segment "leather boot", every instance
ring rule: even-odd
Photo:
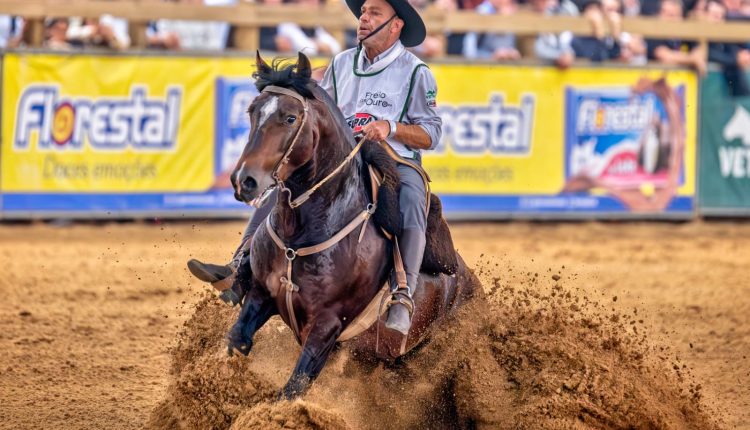
[[[196,259],[192,259],[188,261],[187,266],[189,270],[195,277],[204,282],[214,283],[222,280],[230,276],[234,271],[232,267],[229,264],[225,265],[219,265],[202,262]]]
[[[211,283],[214,288],[219,292],[219,296],[223,301],[232,306],[239,304],[244,297],[244,291],[241,286],[235,284],[235,280],[238,268],[243,257],[249,252],[252,237],[257,229],[265,220],[273,208],[273,204],[267,203],[262,207],[257,209],[250,219],[243,234],[242,241],[229,264],[223,265],[218,265],[210,263],[204,263],[196,259],[189,260],[187,264],[189,270],[194,276],[202,281]],[[274,191],[268,201],[272,202],[276,201],[278,191]]]
[[[194,276],[202,281],[210,283],[217,290],[220,299],[231,306],[235,306],[241,303],[244,296],[244,291],[241,285],[235,283],[238,268],[242,259],[249,251],[249,246],[252,236],[245,236],[240,246],[236,251],[231,261],[226,265],[218,265],[210,263],[204,263],[196,259],[189,260],[187,264],[189,270]]]
[[[392,294],[392,298],[388,312],[385,327],[399,332],[406,336],[411,326],[411,322],[414,309],[414,304],[412,297],[415,292],[418,285],[419,273],[426,243],[425,232],[419,229],[404,229],[399,240],[399,244],[406,273],[407,283],[407,289],[396,289]]]

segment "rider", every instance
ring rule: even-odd
[[[407,291],[394,290],[393,303],[388,312],[386,327],[407,334],[411,324],[411,297],[418,285],[419,274],[426,241],[426,187],[421,173],[408,164],[421,166],[420,150],[433,149],[440,140],[442,123],[435,110],[437,89],[434,77],[425,64],[404,48],[420,45],[426,36],[424,23],[414,8],[405,0],[347,0],[347,4],[359,21],[357,32],[359,46],[334,56],[326,71],[321,85],[336,102],[354,132],[362,132],[368,140],[385,141],[395,153],[409,164],[398,163],[401,180],[400,205],[404,229],[398,239],[407,277]],[[226,266],[206,264],[193,259],[187,264],[192,273],[201,280],[224,285],[225,293],[232,294],[226,287],[231,280],[248,242],[257,228],[270,212],[273,204],[267,203],[265,207],[258,209],[245,230],[243,243],[230,264]],[[233,298],[228,301],[236,303],[239,299]]]

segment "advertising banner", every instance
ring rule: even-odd
[[[425,151],[423,163],[432,179],[432,190],[441,196],[448,217],[503,218],[518,216],[581,216],[645,214],[689,216],[692,212],[695,188],[696,79],[691,71],[597,68],[561,70],[543,66],[431,64],[438,83],[438,94],[412,95],[433,98],[443,121],[442,139],[434,151]],[[7,54],[4,59],[0,161],[0,191],[3,217],[19,217],[67,214],[102,216],[137,213],[158,214],[246,215],[248,208],[234,200],[228,176],[246,141],[249,128],[246,109],[257,94],[250,77],[255,63],[250,58],[146,57],[30,54]]]
[[[4,215],[36,213],[157,213],[203,211],[247,211],[247,207],[236,202],[225,174],[237,152],[237,135],[219,137],[215,130],[236,129],[245,117],[244,113],[253,96],[250,77],[253,61],[249,59],[207,58],[110,57],[19,54],[7,54],[4,59],[2,115],[2,145],[0,173]]]
[[[432,179],[432,189],[442,197],[446,211],[460,217],[504,217],[517,215],[662,214],[690,216],[694,208],[695,133],[696,79],[690,71],[593,68],[561,70],[546,67],[469,65],[432,65],[438,84],[438,108],[443,121],[443,136],[437,150],[424,153],[424,164]]]
[[[750,214],[750,97],[738,98],[730,98],[723,89],[723,76],[718,73],[713,73],[704,81],[701,110],[701,130],[699,190],[699,210],[704,214],[725,215]]]

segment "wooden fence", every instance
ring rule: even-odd
[[[200,21],[224,21],[236,27],[234,45],[241,50],[255,50],[259,45],[259,28],[263,26],[274,26],[283,22],[295,22],[302,26],[322,26],[343,42],[345,30],[356,28],[357,21],[342,2],[331,0],[329,5],[313,8],[297,5],[280,5],[276,6],[244,3],[235,6],[217,7],[177,3],[168,3],[157,0],[120,0],[114,1],[86,0],[0,0],[0,14],[23,16],[27,21],[28,40],[30,47],[42,46],[44,32],[43,23],[45,17],[70,17],[74,16],[95,17],[108,14],[127,19],[132,43],[135,48],[143,48],[146,44],[145,30],[148,22],[157,19],[195,20]],[[470,11],[445,12],[432,7],[421,12],[429,33],[442,36],[450,32],[511,32],[522,38],[532,37],[541,32],[553,32],[570,31],[579,35],[591,35],[591,29],[586,20],[579,17],[547,17],[525,11],[509,16],[479,15]],[[727,22],[719,24],[693,20],[678,22],[667,22],[652,18],[623,18],[623,30],[649,38],[672,38],[697,41],[703,43],[714,41],[750,41],[750,23]]]

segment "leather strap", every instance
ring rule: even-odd
[[[297,141],[306,122],[307,118],[308,107],[306,99],[294,91],[281,87],[271,85],[265,87],[262,92],[276,93],[290,96],[300,101],[303,107],[303,113],[301,122],[294,136],[284,154],[279,160],[274,167],[271,175],[274,180],[281,185],[282,190],[287,190],[279,176],[279,171],[281,170],[282,166],[288,163],[289,157]]]
[[[394,262],[394,269],[396,276],[397,285],[399,290],[404,289],[408,289],[407,280],[404,266],[400,250],[400,247],[398,242],[398,238],[394,238],[393,254]]]
[[[394,304],[400,303],[407,307],[411,318],[414,311],[414,304],[409,292],[403,262],[400,251],[397,238],[394,238],[393,247],[394,268],[397,284],[397,289],[393,292],[383,296],[380,301],[376,331],[376,341],[375,350],[377,355],[379,352],[379,344],[380,316]],[[400,348],[400,354],[404,356],[408,334],[403,336]]]
[[[262,92],[270,92],[282,94],[290,96],[298,100],[306,107],[307,102],[300,94],[295,91],[285,88],[273,85],[269,85],[264,88]]]
[[[232,287],[237,275],[236,271],[230,275],[225,278],[215,282],[211,282],[211,284],[217,291],[222,292]]]
[[[384,285],[366,307],[346,328],[338,337],[337,341],[342,342],[352,339],[370,328],[380,317],[385,310],[379,305],[384,298],[387,298],[390,293],[390,287],[388,281]]]
[[[272,172],[272,176],[280,186],[282,191],[288,192],[288,202],[291,208],[297,208],[308,200],[312,194],[329,180],[340,172],[346,164],[354,158],[361,148],[365,140],[363,136],[343,161],[330,173],[324,178],[308,190],[293,200],[291,198],[291,192],[284,186],[283,182],[279,177],[279,172],[282,166],[287,163],[290,155],[298,139],[307,119],[308,106],[306,99],[295,91],[285,88],[272,85],[264,87],[263,92],[276,93],[289,96],[295,98],[302,104],[304,111],[300,125],[285,153],[275,166]]]
[[[369,219],[376,209],[376,204],[368,204],[367,208],[361,212],[341,230],[332,237],[324,242],[313,246],[295,249],[286,246],[283,241],[275,232],[271,224],[271,217],[266,218],[266,228],[273,242],[283,251],[288,262],[286,275],[280,278],[281,285],[285,287],[286,293],[285,299],[290,325],[298,341],[302,343],[300,332],[293,306],[293,293],[299,291],[299,287],[294,283],[292,274],[293,262],[297,257],[302,257],[314,254],[320,252],[329,248],[336,244],[354,230],[361,224],[366,224]]]
[[[324,178],[308,190],[289,203],[292,208],[298,207],[309,199],[312,194],[334,176],[340,172],[343,168],[359,151],[365,140],[363,137],[342,162],[330,173]],[[374,198],[373,201],[378,202]]]

